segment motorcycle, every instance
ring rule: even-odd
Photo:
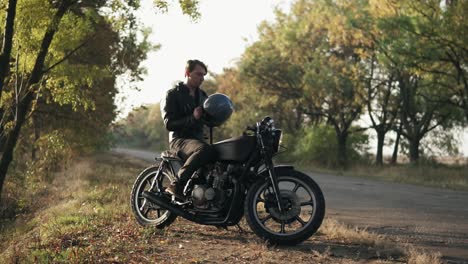
[[[194,174],[185,186],[186,201],[175,200],[165,189],[177,176],[177,172],[185,161],[178,154],[168,151],[163,152],[155,164],[142,171],[136,179],[131,192],[131,207],[138,223],[144,226],[153,226],[162,229],[172,224],[177,217],[182,217],[195,223],[220,227],[238,225],[243,216],[254,233],[271,244],[282,245],[294,245],[305,241],[316,232],[322,223],[325,212],[325,200],[319,185],[309,176],[288,165],[274,165],[273,158],[279,151],[282,131],[275,128],[273,118],[266,117],[253,126],[246,129],[242,136],[225,140],[212,144],[219,154],[216,162],[205,166]],[[212,133],[210,133],[210,142],[212,142]]]

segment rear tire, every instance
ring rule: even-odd
[[[262,179],[253,184],[248,191],[244,207],[247,222],[254,233],[271,244],[284,245],[295,245],[307,239],[317,231],[323,220],[325,212],[325,202],[323,194],[316,182],[307,175],[301,172],[294,170],[276,170],[276,174],[283,206],[285,210],[281,213],[278,208],[277,201],[269,178]]]
[[[171,182],[172,177],[169,171],[164,167],[160,173],[158,173],[159,168],[159,164],[157,164],[144,170],[137,178],[133,186],[131,194],[131,208],[138,223],[143,226],[154,226],[160,229],[162,229],[173,223],[177,216],[169,211],[154,204],[142,196],[143,191],[158,192],[164,192],[165,189]]]

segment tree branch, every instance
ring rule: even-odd
[[[65,61],[66,60],[83,47],[92,39],[97,35],[95,34],[94,34],[88,38],[75,48],[64,56],[64,57],[55,63],[51,66],[44,70],[43,69],[43,74],[45,74],[47,73],[54,68]]]

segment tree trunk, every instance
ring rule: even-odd
[[[5,23],[5,29],[3,42],[2,49],[0,55],[0,99],[2,95],[5,79],[9,72],[9,66],[11,55],[13,35],[14,35],[14,24],[16,13],[17,0],[9,0],[6,20]]]
[[[401,123],[397,131],[397,134],[394,146],[393,154],[392,155],[391,164],[393,165],[397,163],[398,152],[399,144],[401,136],[402,129],[402,125]]]
[[[13,158],[14,149],[20,134],[20,131],[25,120],[26,120],[26,116],[29,109],[34,96],[32,92],[29,92],[20,103],[18,107],[18,118],[16,122],[12,131],[8,134],[4,150],[0,162],[0,194],[1,196],[4,181],[10,164]]]
[[[385,136],[386,132],[384,131],[377,131],[377,144],[376,161],[376,165],[381,166],[383,165],[383,149]]]
[[[296,115],[295,117],[294,128],[296,131],[300,129],[303,123],[303,112],[300,110],[302,109],[296,108]]]
[[[463,107],[466,119],[467,122],[468,120],[468,82],[465,78],[464,80],[464,95],[462,101],[462,107]]]
[[[32,123],[34,134],[34,140],[32,144],[31,157],[32,161],[35,161],[36,159],[37,148],[36,145],[37,142],[40,137],[40,123],[37,116],[33,115],[32,119]]]
[[[28,90],[25,95],[18,103],[18,108],[17,119],[11,131],[6,136],[6,141],[0,161],[0,202],[4,183],[9,166],[13,158],[13,153],[19,137],[21,129],[26,119],[27,115],[30,110],[34,95],[38,88],[38,84],[42,77],[46,55],[48,54],[49,48],[55,34],[62,18],[65,13],[75,1],[63,0],[60,5],[55,14],[45,33],[30,77],[25,88]]]
[[[348,136],[348,132],[343,132],[341,133],[337,133],[337,142],[338,146],[337,153],[337,159],[338,165],[342,168],[346,168],[348,164],[347,163],[347,151],[346,144]]]
[[[409,141],[410,160],[410,161],[412,164],[416,164],[418,162],[419,158],[419,147],[420,143],[419,139],[411,138],[413,139],[408,139]]]

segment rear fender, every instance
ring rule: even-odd
[[[144,169],[139,175],[145,174],[149,171],[154,170],[158,171],[158,173],[160,173],[159,170],[162,169],[164,170],[164,166],[165,168],[170,170],[168,171],[171,172],[167,174],[171,182],[177,181],[177,179],[174,175],[174,168],[172,167],[170,162],[166,160],[162,160],[159,164],[155,164],[151,166]]]

